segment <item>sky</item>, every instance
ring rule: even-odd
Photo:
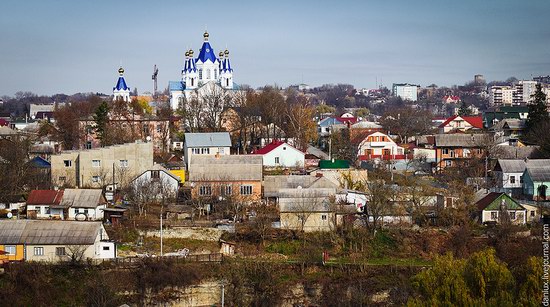
[[[483,74],[487,80],[504,80],[512,76],[523,79],[550,74],[550,1],[542,0],[518,1],[501,0],[425,1],[295,1],[182,1],[105,1],[49,1],[1,0],[0,6],[0,95],[12,95],[18,91],[29,91],[43,95],[61,93],[94,92],[111,93],[118,77],[117,69],[123,64],[127,84],[141,92],[152,91],[153,85],[151,78],[154,64],[159,68],[159,89],[165,88],[170,80],[180,80],[186,50],[192,47],[197,55],[203,40],[203,33],[206,28],[210,35],[210,42],[216,53],[229,48],[235,83],[256,87],[276,84],[280,86],[303,83],[315,86],[331,83],[348,83],[360,88],[373,88],[381,84],[391,87],[392,83],[415,83],[424,86],[434,83],[440,86],[460,85],[472,80],[475,74]]]

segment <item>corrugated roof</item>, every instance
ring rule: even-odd
[[[60,206],[67,208],[69,207],[90,208],[96,208],[97,206],[106,202],[102,194],[102,190],[98,189],[65,189],[65,190]]]
[[[279,208],[280,212],[327,212],[331,211],[329,197],[336,194],[336,189],[318,188],[313,189],[281,189],[279,199]]]
[[[550,165],[542,167],[535,167],[527,166],[527,171],[532,181],[539,182],[549,182],[550,180]]]
[[[436,134],[435,137],[435,146],[440,147],[480,147],[488,144],[491,140],[490,135],[484,134]]]
[[[230,147],[231,145],[230,134],[227,132],[215,132],[211,133],[185,133],[185,143],[188,148],[199,147]]]
[[[539,168],[550,167],[550,159],[533,159],[529,160],[519,159],[498,159],[498,164],[503,173],[523,173],[526,167],[533,168]]]
[[[32,190],[29,195],[27,201],[27,205],[58,205],[63,197],[64,191],[62,190]]]
[[[477,202],[476,204],[479,211],[488,210],[499,210],[503,200],[506,205],[507,210],[525,210],[518,202],[504,193],[492,192]]]
[[[442,128],[448,125],[449,123],[457,118],[460,118],[467,122],[475,128],[482,129],[483,129],[483,121],[482,116],[453,116],[449,118],[438,127]]]
[[[319,167],[322,169],[347,169],[351,166],[349,166],[349,162],[345,160],[321,160],[319,163]]]
[[[325,177],[318,177],[303,175],[283,175],[279,176],[264,176],[264,197],[277,197],[281,194],[278,192],[282,189],[295,189],[300,187],[304,189],[313,188],[331,188],[335,189],[339,187]]]
[[[234,156],[230,155],[210,156],[205,156],[197,155],[193,157],[193,163],[190,164],[189,171],[189,181],[242,181],[249,180],[253,181],[262,180],[262,176],[263,160],[262,156],[246,155],[238,155]]]
[[[8,220],[0,222],[0,244],[18,244],[41,245],[81,245],[89,245],[94,244],[97,236],[101,230],[102,225],[101,222],[54,221],[26,220]]]

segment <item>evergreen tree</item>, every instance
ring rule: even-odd
[[[528,133],[538,126],[542,123],[550,120],[550,117],[548,113],[546,102],[546,94],[543,93],[541,84],[539,82],[536,86],[536,92],[532,97],[534,98],[533,102],[529,106],[529,113],[526,125],[526,132]]]
[[[471,111],[466,104],[465,100],[464,102],[463,100],[458,111],[458,115],[461,116],[467,116],[471,115]]]
[[[95,123],[95,131],[100,141],[102,146],[106,146],[107,125],[109,118],[109,107],[106,101],[103,101],[98,107],[95,112],[93,116]]]

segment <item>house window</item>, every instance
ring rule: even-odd
[[[149,136],[149,125],[147,124],[143,124],[143,134],[147,136],[148,134]]]
[[[159,135],[162,131],[162,125],[161,124],[157,124],[156,129],[158,134],[159,132]]]
[[[151,178],[154,179],[160,179],[160,171],[158,170],[152,170],[151,173]]]
[[[222,148],[219,148],[219,154],[222,154],[222,156],[225,152],[225,150],[222,146]]]
[[[516,177],[514,176],[510,176],[510,182],[511,184],[515,184],[516,181]]]
[[[283,150],[286,150],[286,146],[283,146]]]
[[[491,212],[491,220],[497,220],[498,218],[498,212]]]
[[[241,185],[240,190],[240,194],[243,195],[252,195],[253,191],[253,189],[252,185]]]
[[[221,195],[229,196],[232,195],[232,186],[230,185],[223,185],[220,187],[220,191]]]
[[[88,149],[92,149],[92,142],[91,141],[87,141],[86,144],[85,148]]]
[[[109,251],[110,249],[110,247],[108,246],[103,246],[102,250],[105,251]]]
[[[321,216],[321,220],[326,221],[327,220],[327,216],[328,215],[324,214],[322,215]]]
[[[192,151],[193,154],[200,154],[200,149],[196,148],[193,148]]]
[[[445,162],[445,166],[449,167],[452,166],[452,161],[450,160],[446,160]]]
[[[66,177],[64,176],[60,176],[59,179],[59,181],[65,181],[66,179]]]
[[[64,160],[63,163],[64,161],[64,166],[67,167],[71,167],[72,165],[72,161],[70,160]]]
[[[65,247],[56,247],[56,248],[55,252],[56,256],[65,256],[66,254],[66,252]]]
[[[524,176],[520,175],[520,183],[523,183],[523,177]]]
[[[279,157],[275,157],[275,164],[279,164],[280,162],[280,158]]]
[[[42,247],[34,247],[34,256],[43,256],[44,254],[44,248]]]
[[[4,249],[4,250],[7,255],[16,255],[16,246],[12,245],[6,245]]]
[[[51,214],[51,210],[50,207],[44,207],[45,213],[46,214]]]
[[[101,164],[100,160],[92,160],[92,167],[100,167],[101,165]]]
[[[445,148],[443,149],[442,150],[442,154],[444,155],[448,155],[449,151],[449,149]]]
[[[212,186],[200,186],[199,189],[199,195],[202,196],[210,196],[212,194],[211,187]]]
[[[516,218],[516,212],[509,212],[509,215],[511,220],[515,220]]]
[[[535,217],[535,211],[533,210],[534,211],[530,211],[530,215],[531,217]]]
[[[122,168],[127,168],[128,166],[128,160],[120,160],[119,162],[119,166]]]
[[[95,183],[99,183],[100,181],[100,176],[92,176],[92,182]]]
[[[201,148],[201,154],[210,154],[210,148]]]

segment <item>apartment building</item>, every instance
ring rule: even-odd
[[[52,183],[57,187],[100,188],[107,184],[114,182],[121,185],[126,184],[138,175],[153,167],[153,143],[136,142],[86,150],[81,150],[65,151],[51,157],[51,169]]]

